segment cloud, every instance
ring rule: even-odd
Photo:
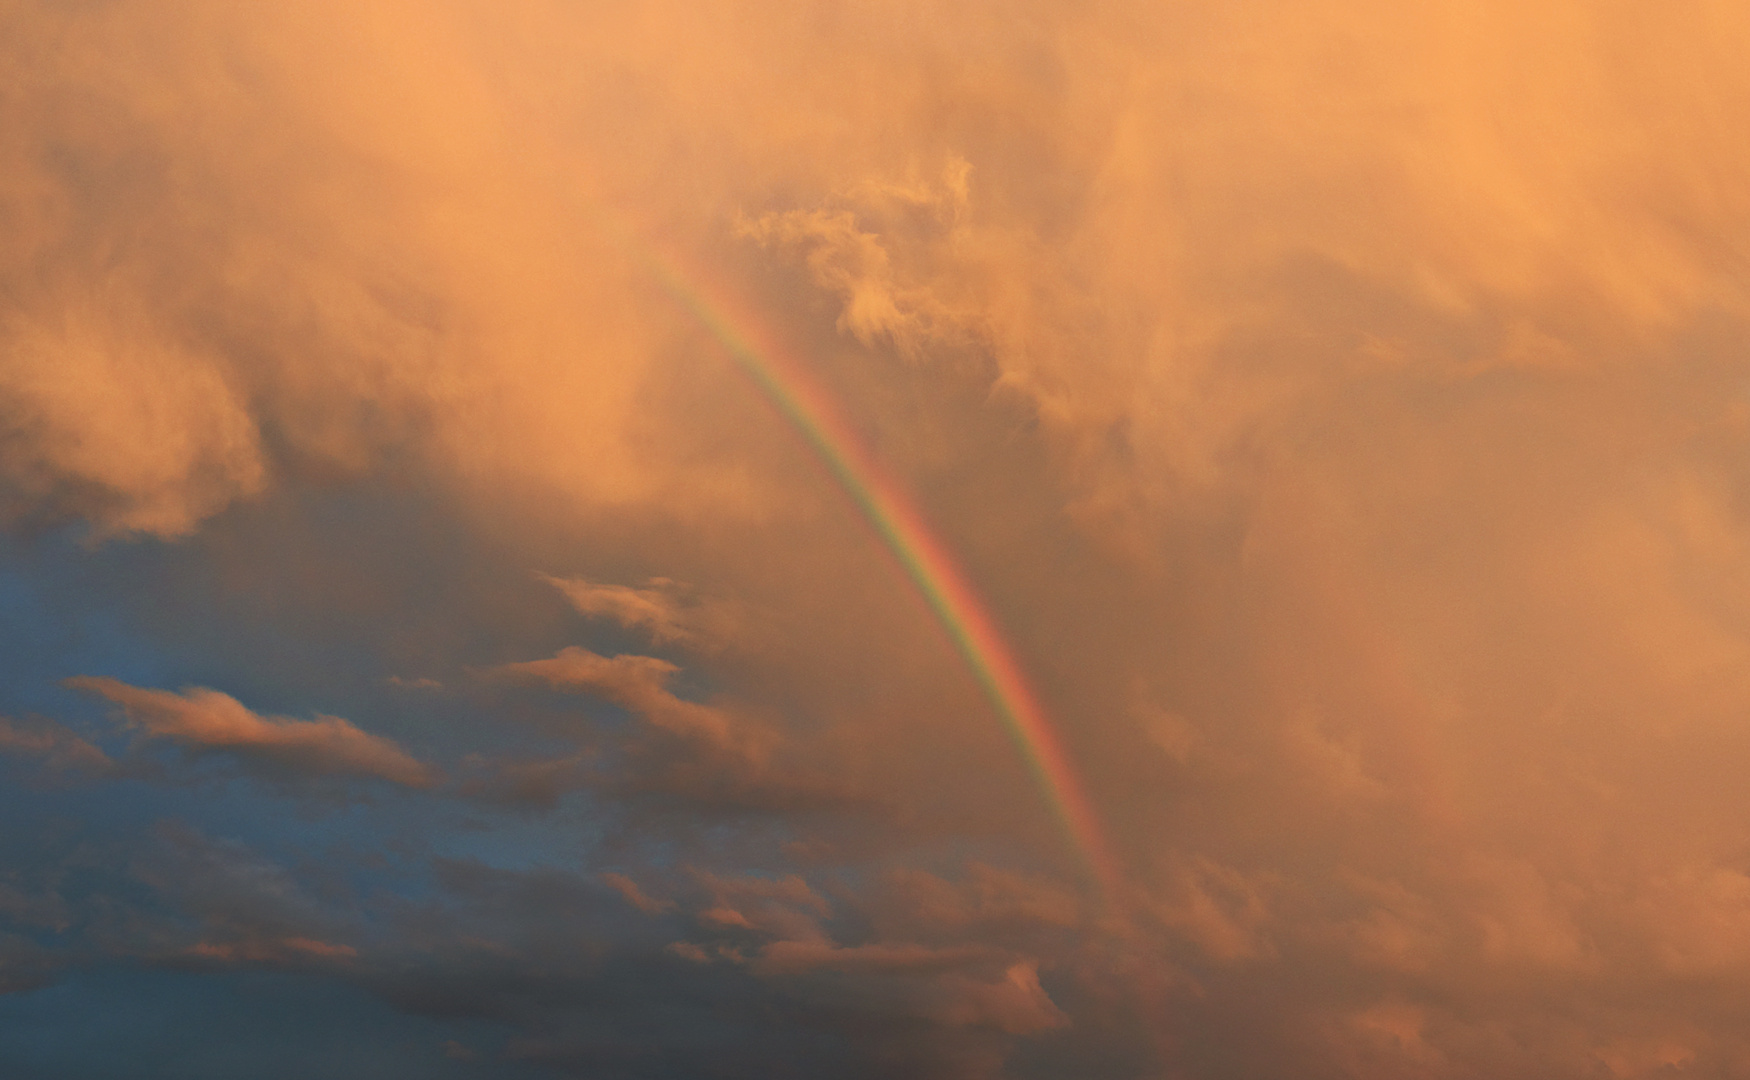
[[[695,875],[709,897],[709,904],[697,913],[703,923],[723,928],[739,928],[782,940],[823,941],[825,935],[818,922],[830,913],[832,904],[800,876],[792,874],[774,878],[752,875],[722,876],[708,872],[699,872]]]
[[[694,875],[706,895],[692,913],[700,931],[717,938],[714,947],[686,941],[671,944],[670,951],[694,963],[727,963],[744,966],[763,980],[804,985],[821,1005],[867,1009],[953,1028],[993,1029],[1014,1036],[1061,1028],[1071,1022],[1039,984],[1036,961],[981,942],[934,946],[908,941],[875,940],[846,945],[833,941],[825,924],[836,915],[832,904],[801,878],[724,877],[700,871]]]
[[[459,781],[457,789],[461,794],[494,802],[552,810],[566,793],[588,786],[592,776],[590,752],[580,752],[556,757],[537,757],[521,760],[492,759],[476,754],[465,758],[462,765],[471,772]]]
[[[963,879],[955,882],[918,869],[902,868],[890,872],[883,883],[880,918],[884,924],[896,923],[936,932],[961,933],[970,927],[995,928],[1035,926],[1065,928],[1076,926],[1085,916],[1083,900],[1072,890],[1055,880],[1027,875],[982,863],[972,863]]]
[[[202,941],[189,947],[184,954],[192,960],[218,962],[224,964],[252,963],[283,967],[303,961],[329,961],[349,959],[357,956],[357,950],[350,946],[299,937],[292,937],[274,940],[252,940],[217,943]]]
[[[389,740],[365,732],[340,717],[323,716],[307,721],[256,715],[229,695],[203,687],[190,687],[179,693],[137,688],[108,677],[79,676],[66,680],[66,685],[106,698],[120,707],[127,722],[149,740],[163,740],[194,754],[214,753],[232,757],[247,766],[277,776],[374,778],[409,787],[424,788],[437,783],[437,773]]]
[[[947,1023],[968,1026],[988,1026],[1010,1035],[1032,1034],[1066,1026],[1070,1021],[1041,988],[1036,964],[1018,963],[1007,968],[1000,979],[987,982],[958,978],[945,980],[953,996],[941,1006],[937,1015]]]
[[[943,1059],[1001,1061],[1000,1044],[1014,1032],[1040,1033],[1062,1022],[1029,964],[992,951],[945,954],[901,946],[801,947],[824,961],[764,973],[715,941],[708,947],[666,939],[685,912],[635,910],[609,891],[615,886],[554,871],[513,872],[468,862],[441,865],[442,905],[421,911],[421,949],[401,953],[374,975],[368,951],[351,970],[406,1007],[431,1015],[465,1015],[513,1020],[523,1033],[513,1045],[516,1056],[544,1063],[566,1075],[636,1067],[661,1075],[699,1072],[725,1052],[778,1069],[800,1061],[845,1075],[881,1075],[896,1068],[940,1072]],[[788,908],[809,919],[831,914],[831,905],[800,879],[699,874],[687,905],[694,913],[725,901],[777,934],[804,928],[802,923],[770,922],[757,907]],[[535,953],[543,958],[537,971],[524,960]]]
[[[843,306],[836,325],[865,344],[888,343],[914,358],[928,345],[968,337],[963,326],[968,316],[959,317],[927,289],[899,282],[880,234],[864,231],[852,210],[777,211],[740,225],[740,232],[754,241],[787,249],[799,249],[817,284],[839,295]],[[955,162],[949,169],[961,182],[960,196],[964,197],[965,162]],[[930,204],[927,192],[922,200],[906,200]]]
[[[383,680],[389,685],[405,690],[428,691],[443,691],[443,685],[440,681],[425,677],[406,678],[394,675],[390,675]]]
[[[488,672],[494,680],[538,683],[563,691],[587,694],[621,706],[648,726],[620,744],[628,756],[620,776],[595,776],[594,781],[629,793],[643,791],[677,797],[702,805],[759,810],[849,810],[867,802],[867,797],[843,780],[795,760],[778,729],[723,706],[698,703],[678,697],[666,685],[680,668],[660,658],[628,654],[605,657],[579,646],[566,646],[551,658],[502,664]],[[511,766],[520,775],[585,775],[576,768],[577,759],[554,759]]]
[[[674,643],[697,647],[720,647],[745,635],[744,628],[728,606],[720,602],[704,602],[688,597],[685,587],[668,579],[654,578],[643,588],[593,583],[581,578],[563,578],[541,575],[541,579],[559,590],[580,614],[609,619],[623,627],[644,632],[656,643]]]
[[[508,1053],[575,1075],[1091,1076],[1731,1075],[1750,1060],[1741,1001],[1750,973],[1741,763],[1750,752],[1750,412],[1745,13],[1731,4],[1317,3],[724,3],[283,5],[23,2],[0,19],[0,618],[5,713],[58,712],[66,672],[190,671],[420,735],[415,751],[338,717],[268,717],[211,688],[166,692],[83,675],[69,683],[114,705],[137,740],[281,779],[377,780],[429,793],[328,818],[299,807],[312,785],[13,785],[0,861],[0,989],[37,986],[71,956],[292,969],[367,986],[420,1015],[498,1022]],[[769,343],[806,368],[930,525],[1016,653],[1124,868],[1118,896],[1095,895],[1037,780],[933,614],[795,420],[729,356],[737,341]],[[123,776],[143,760],[53,721],[0,721],[0,750],[42,779]],[[137,823],[163,815],[196,823],[137,860]],[[343,827],[369,853],[332,855]]]
[[[1197,943],[1212,959],[1226,964],[1270,956],[1274,950],[1267,935],[1271,917],[1268,901],[1268,884],[1206,859],[1198,859],[1180,872],[1176,898],[1156,905],[1154,916]]]
[[[42,768],[52,773],[70,772],[98,776],[109,774],[117,765],[100,747],[65,727],[45,719],[35,719],[21,723],[0,717],[0,752],[38,760]]]
[[[492,674],[506,680],[539,682],[558,689],[593,693],[642,716],[655,726],[675,736],[727,750],[734,740],[730,718],[718,709],[681,699],[665,689],[669,678],[681,669],[660,658],[627,654],[607,658],[578,646],[567,646],[552,658],[501,665]]]
[[[988,961],[1001,955],[976,946],[940,949],[914,944],[894,944],[878,943],[845,947],[819,941],[778,940],[767,945],[761,952],[754,970],[765,975],[787,975],[818,971],[853,973],[928,974]]]
[[[604,881],[622,895],[628,904],[647,914],[656,914],[671,910],[676,906],[672,901],[658,900],[649,896],[631,879],[622,874],[610,872],[602,875]]]
[[[625,627],[645,630],[657,641],[682,641],[691,638],[692,632],[683,626],[683,615],[666,582],[653,582],[649,588],[635,589],[624,586],[596,584],[580,579],[560,579],[543,575],[543,579],[560,590],[579,612],[586,615],[607,617]]]
[[[0,373],[6,405],[0,412],[0,429],[13,433],[13,451],[3,461],[10,515],[28,514],[33,503],[62,503],[99,523],[103,532],[143,532],[166,536],[186,535],[201,520],[235,498],[259,493],[267,479],[256,422],[212,359],[192,353],[152,324],[152,316],[121,296],[73,298],[57,311],[17,316],[0,329],[10,361]]]
[[[172,967],[253,965],[274,968],[322,968],[355,960],[361,951],[343,938],[359,934],[363,922],[357,909],[305,887],[287,867],[240,841],[212,837],[180,820],[154,823],[128,861],[127,874],[136,885],[145,885],[157,903],[120,906],[135,926],[133,938],[98,937],[104,947]]]

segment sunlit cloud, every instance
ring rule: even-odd
[[[1749,67],[1750,16],[1729,4],[1413,3],[763,3],[234,5],[19,2],[0,19],[0,766],[0,1074],[313,1074],[681,1077],[708,1074],[934,1078],[1738,1076],[1749,1062],[1750,876],[1741,836],[1750,695]]]
[[[436,774],[390,740],[369,734],[340,717],[320,716],[308,721],[258,715],[225,693],[197,686],[178,693],[138,688],[110,678],[81,676],[65,680],[68,686],[103,697],[119,706],[123,719],[149,740],[162,740],[194,754],[219,753],[261,770],[293,776],[338,775],[380,779],[410,787],[427,787],[436,782]]]

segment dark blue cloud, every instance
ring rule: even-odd
[[[482,1020],[437,1019],[397,1009],[364,989],[323,977],[280,972],[196,972],[109,967],[70,974],[50,988],[0,997],[0,1073],[23,1080],[81,1080],[109,1076],[139,1077],[143,1080],[222,1080],[242,1076],[294,1080],[315,1076],[461,1080],[474,1077],[503,1077],[524,1080],[555,1077],[555,1071],[505,1056],[510,1028]]]

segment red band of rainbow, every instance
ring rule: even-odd
[[[947,547],[935,534],[917,505],[876,460],[827,389],[762,326],[756,316],[731,304],[727,290],[707,290],[705,274],[682,272],[677,260],[651,259],[649,265],[668,292],[697,318],[804,438],[902,566],[953,643],[1018,746],[1064,830],[1106,896],[1115,898],[1121,876],[1092,804],[1070,758],[1010,646]]]

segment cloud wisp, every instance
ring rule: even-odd
[[[66,680],[66,685],[115,703],[127,725],[148,741],[160,740],[193,755],[222,755],[233,759],[247,768],[285,778],[343,777],[381,780],[406,787],[427,788],[438,782],[440,775],[388,739],[367,733],[340,717],[319,715],[310,721],[258,715],[227,694],[204,687],[188,687],[180,693],[134,687],[109,677],[79,676]]]

